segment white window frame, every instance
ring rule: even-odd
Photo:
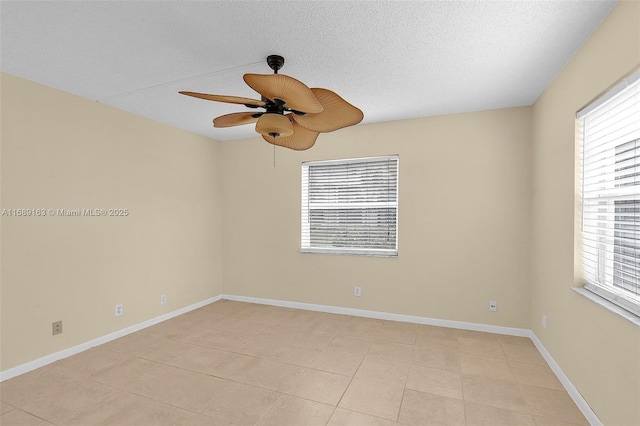
[[[301,243],[300,252],[305,253],[313,253],[347,255],[373,256],[384,257],[396,257],[398,253],[398,221],[399,155],[388,155],[384,156],[357,158],[304,162],[301,167],[302,171],[301,222]],[[392,160],[397,163],[396,176],[395,201],[378,202],[340,203],[318,203],[314,206],[310,201],[308,184],[309,180],[309,167],[318,166],[356,164],[363,164],[369,162],[381,162],[379,161]],[[388,208],[395,209],[395,238],[394,247],[385,249],[354,247],[315,247],[311,245],[310,212],[315,208],[321,209],[332,208],[349,209],[347,208],[361,209],[366,207],[377,208]]]
[[[621,225],[630,223],[625,219],[618,219],[624,214],[617,211],[616,201],[631,201],[640,204],[640,178],[636,184],[634,179],[631,184],[624,185],[615,180],[616,173],[621,174],[616,149],[637,140],[635,150],[640,151],[640,115],[637,111],[640,104],[640,69],[625,79],[577,113],[580,131],[581,181],[582,224],[582,256],[583,276],[586,282],[584,288],[598,296],[639,317],[640,317],[640,295],[623,289],[620,285],[614,285],[616,272],[620,273],[622,263],[616,257],[630,257],[626,254],[618,254],[623,247],[618,241],[622,234]],[[618,118],[615,107],[616,101],[631,93],[631,123],[637,122],[639,126],[631,125],[631,132],[626,129],[610,135],[606,133],[607,139],[605,143],[585,131],[587,120],[613,121]],[[597,159],[602,176],[589,174],[585,168],[594,165],[584,152],[591,150],[600,152]],[[635,268],[635,276],[640,276],[640,247],[636,247],[634,256],[638,264]],[[592,209],[588,219],[586,200],[598,204],[597,214]],[[640,166],[634,163],[631,170],[625,173],[633,178]],[[611,110],[612,115],[595,117],[607,109]],[[624,215],[634,217],[640,222],[640,212]],[[585,185],[585,178],[589,179],[589,183]],[[628,112],[626,108],[620,111]]]

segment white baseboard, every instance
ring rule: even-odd
[[[529,330],[530,334],[529,336],[532,340],[539,351],[575,403],[587,420],[592,426],[602,426],[602,423],[590,406],[550,354],[532,330]]]
[[[0,382],[7,380],[46,365],[124,336],[217,301],[221,299],[282,307],[379,319],[405,322],[492,333],[525,337],[530,337],[537,348],[549,365],[589,423],[593,426],[602,426],[602,423],[582,396],[550,354],[532,330],[448,320],[359,309],[270,299],[222,294],[154,318],[112,333],[18,366],[0,372]]]
[[[222,299],[221,295],[213,297],[179,309],[117,331],[109,334],[46,356],[17,366],[0,372],[0,382],[13,378],[54,362],[82,352],[95,346],[100,345],[172,318],[183,314]]]
[[[456,321],[392,313],[351,308],[295,302],[223,294],[222,298],[226,300],[237,301],[307,310],[379,319],[385,320],[405,322],[460,329],[477,331],[516,336],[529,337],[531,332],[530,330],[526,329],[498,326]]]
[[[602,426],[602,423],[582,396],[544,346],[532,330],[528,329],[506,327],[473,323],[454,321],[407,315],[332,306],[249,297],[224,294],[221,299],[307,310],[372,318],[421,324],[493,333],[531,338],[535,345],[577,406],[590,424],[594,426]]]

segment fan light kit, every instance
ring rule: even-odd
[[[242,112],[223,115],[213,119],[214,127],[219,128],[256,123],[255,129],[268,143],[296,150],[306,150],[313,146],[319,134],[329,132],[361,122],[364,116],[361,110],[352,105],[330,90],[319,88],[310,88],[296,79],[277,72],[284,64],[284,57],[277,55],[269,55],[266,62],[274,72],[273,74],[245,74],[243,78],[245,83],[261,95],[261,100],[232,96],[208,94],[184,91],[178,92],[181,94],[207,100],[243,105],[253,109],[264,108],[264,112]]]

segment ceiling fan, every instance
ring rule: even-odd
[[[277,73],[284,64],[284,57],[277,55],[269,55],[266,62],[274,72],[273,74],[244,74],[244,82],[261,95],[261,100],[242,97],[208,94],[184,91],[178,93],[207,100],[243,105],[253,109],[262,108],[266,111],[255,111],[232,113],[213,118],[214,127],[220,128],[255,123],[255,129],[268,143],[296,150],[306,150],[313,146],[319,134],[329,132],[359,123],[364,117],[362,111],[349,103],[332,91],[321,88],[309,88],[297,79]]]

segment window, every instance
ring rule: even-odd
[[[640,316],[640,70],[578,113],[582,135],[582,231],[583,265],[587,289]]]
[[[384,256],[397,256],[398,177],[398,156],[385,156],[368,158],[310,162],[302,164],[302,223],[301,252],[348,254]]]

